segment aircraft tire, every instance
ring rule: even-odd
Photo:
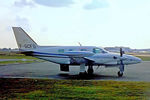
[[[123,72],[118,71],[120,72],[118,72],[118,77],[122,77],[123,76]]]
[[[88,75],[93,75],[94,70],[92,69],[88,69]]]

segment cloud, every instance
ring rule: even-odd
[[[84,8],[84,9],[89,10],[91,10],[99,8],[105,8],[109,6],[108,2],[105,0],[92,0],[91,3],[85,5]]]
[[[34,7],[34,3],[32,1],[22,0],[18,0],[20,1],[15,1],[14,4],[14,6],[19,7],[26,7],[24,6]]]
[[[67,7],[73,4],[74,4],[73,0],[34,0],[34,2],[40,5],[51,7]]]

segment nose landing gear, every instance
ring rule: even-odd
[[[122,60],[121,63],[119,67],[120,71],[118,73],[118,77],[122,77],[123,75],[124,69],[124,65]]]

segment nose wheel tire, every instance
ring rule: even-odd
[[[118,77],[122,77],[123,76],[123,72],[118,71],[120,72],[118,72]]]

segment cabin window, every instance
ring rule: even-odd
[[[79,51],[88,51],[86,49],[82,49]]]
[[[64,53],[64,49],[59,49],[58,52],[60,53]]]

